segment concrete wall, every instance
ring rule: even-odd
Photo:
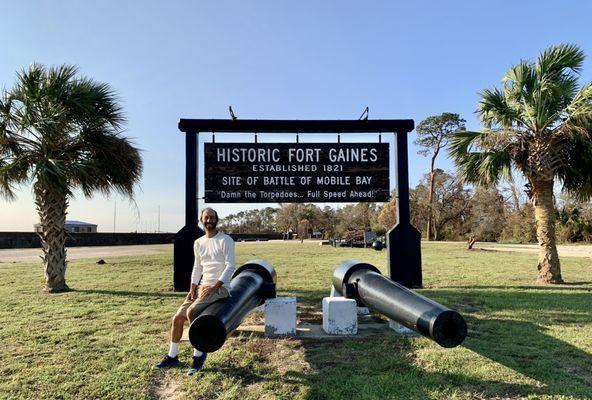
[[[66,247],[89,246],[135,245],[142,244],[156,244],[173,243],[174,233],[68,233]],[[13,248],[40,248],[41,244],[39,238],[35,232],[0,232],[0,249]]]
[[[133,245],[150,244],[159,244],[172,243],[175,235],[174,233],[75,233],[69,232],[66,244],[67,247],[92,246]],[[0,249],[13,248],[40,248],[41,244],[37,234],[33,232],[0,232]],[[273,234],[248,234],[229,234],[236,241],[246,241],[282,239],[282,233]]]

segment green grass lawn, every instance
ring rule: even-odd
[[[463,250],[464,244],[423,244],[424,289],[420,292],[464,314],[470,328],[466,343],[454,349],[444,349],[424,337],[402,337],[387,331],[362,339],[309,340],[264,338],[254,334],[234,334],[220,351],[210,355],[205,370],[197,377],[187,377],[184,372],[192,351],[188,343],[182,347],[183,368],[161,371],[151,368],[167,351],[169,322],[185,294],[172,292],[172,255],[106,259],[107,265],[96,265],[92,259],[70,262],[67,277],[71,292],[54,295],[42,293],[43,274],[40,264],[0,264],[0,398],[103,399],[183,398],[256,399],[410,399],[553,398],[592,399],[592,259],[563,258],[563,276],[570,284],[557,286],[536,285],[536,255]],[[321,298],[329,294],[332,271],[343,259],[354,258],[375,264],[384,271],[386,266],[386,252],[310,245],[272,243],[237,245],[238,262],[263,257],[277,267],[279,296],[297,296],[300,310],[320,309]]]

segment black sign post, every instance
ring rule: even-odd
[[[201,230],[197,224],[198,220],[197,199],[197,191],[198,171],[197,166],[198,144],[198,132],[188,132],[186,135],[186,182],[185,205],[185,226],[174,236],[174,246],[173,253],[174,263],[173,280],[175,290],[182,291],[189,291],[192,268],[194,260],[193,247],[194,241],[205,233]]]
[[[407,135],[399,132],[395,136],[396,142],[396,157],[397,205],[397,223],[387,234],[388,262],[389,275],[392,280],[410,288],[422,288],[421,253],[421,234],[410,222],[409,191],[408,164]]]
[[[418,231],[410,225],[407,144],[407,134],[414,129],[414,120],[231,120],[181,119],[178,126],[180,131],[186,133],[186,159],[187,165],[186,188],[186,217],[185,226],[176,234],[174,246],[174,290],[184,291],[188,290],[193,259],[193,241],[204,233],[197,225],[197,140],[199,132],[228,133],[287,133],[294,134],[317,133],[385,133],[392,132],[396,134],[397,214],[397,225],[387,233],[389,277],[407,287],[421,287],[421,261],[420,238]],[[346,181],[334,181],[336,187],[331,187],[331,180],[326,184],[321,185],[329,193],[341,193]],[[298,201],[310,201],[329,202],[322,199],[324,194],[317,196],[297,191]],[[373,201],[385,201],[384,188],[380,183],[375,192],[369,194],[377,197]],[[359,176],[354,169],[347,171],[338,171],[343,177],[350,176],[349,186],[356,186],[351,184],[351,176]],[[226,203],[231,199],[216,199],[206,192],[208,202],[218,201]],[[377,176],[367,170],[362,176],[380,177],[376,169]],[[350,197],[347,201],[359,202],[363,200]],[[292,200],[286,199],[272,202],[297,202]],[[210,172],[216,174],[216,171],[206,171],[206,180]],[[337,148],[346,144],[331,144]],[[249,202],[243,198],[237,200],[241,202]],[[212,156],[207,150],[206,157]],[[355,147],[360,144],[350,144]],[[385,176],[388,182],[388,172]]]

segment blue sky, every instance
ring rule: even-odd
[[[16,71],[36,61],[49,65],[70,63],[78,65],[82,74],[110,84],[119,94],[129,120],[126,131],[143,151],[145,171],[134,203],[115,195],[108,199],[98,195],[89,201],[78,195],[71,203],[68,218],[98,223],[100,231],[113,231],[113,203],[117,202],[116,231],[154,231],[157,226],[157,210],[160,205],[160,228],[165,231],[177,231],[184,222],[184,137],[177,129],[178,118],[227,118],[230,104],[239,118],[282,119],[356,119],[368,105],[371,118],[413,118],[417,123],[429,115],[455,111],[467,120],[468,129],[480,129],[474,114],[481,89],[497,85],[506,69],[521,59],[534,59],[545,47],[565,42],[576,43],[592,58],[591,3],[579,1],[450,1],[442,2],[356,1],[135,1],[39,1],[31,2],[4,2],[0,41],[0,88],[13,85]],[[29,187],[23,187],[16,202],[0,204],[0,229],[29,231],[37,219]],[[410,148],[410,181],[413,186],[428,169],[428,160]],[[253,206],[240,205],[215,205],[223,215]],[[586,59],[582,82],[592,81],[592,60]],[[437,166],[452,170],[453,164],[441,156]],[[307,138],[311,141],[334,141],[331,136]],[[261,137],[271,142],[274,137]]]

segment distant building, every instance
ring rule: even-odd
[[[67,220],[64,227],[68,232],[77,233],[97,233],[97,225],[81,221]],[[41,224],[34,224],[34,232],[41,232]]]

